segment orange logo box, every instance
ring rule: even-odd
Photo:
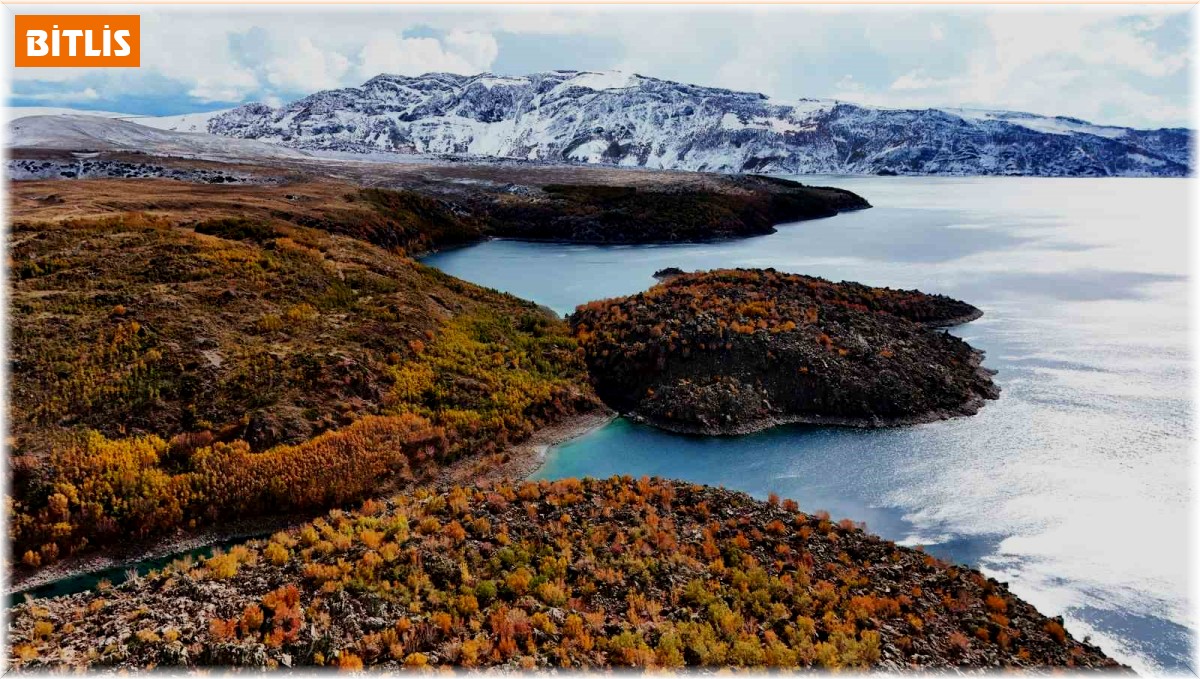
[[[140,67],[140,15],[15,15],[15,67]]]

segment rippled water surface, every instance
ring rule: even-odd
[[[552,451],[538,477],[657,475],[723,485],[763,497],[772,491],[797,500],[803,508],[866,521],[873,532],[985,570],[1049,615],[1064,614],[1070,631],[1139,669],[1185,670],[1190,661],[1188,540],[1190,408],[1187,333],[1187,180],[805,177],[800,181],[845,187],[869,199],[874,209],[780,227],[773,235],[715,245],[596,247],[494,241],[429,257],[426,262],[463,278],[538,301],[564,313],[589,300],[635,292],[653,284],[651,273],[669,265],[689,270],[736,266],[759,267],[948,294],[982,307],[985,317],[953,331],[984,351],[1003,393],[974,417],[908,428],[874,431],[795,426],[730,439],[672,435],[621,420]]]

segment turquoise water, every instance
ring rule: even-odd
[[[65,596],[92,590],[105,581],[115,586],[127,581],[133,573],[141,577],[155,570],[160,570],[176,561],[190,557],[197,560],[211,556],[216,549],[223,549],[246,542],[246,538],[238,538],[223,541],[210,545],[141,561],[131,565],[123,565],[71,576],[9,594],[6,606],[11,607],[30,599]]]
[[[551,451],[535,477],[657,475],[722,485],[763,497],[772,491],[797,500],[801,507],[864,521],[878,534],[984,570],[1050,615],[1064,614],[1068,629],[1140,670],[1185,670],[1191,656],[1188,544],[1191,420],[1188,338],[1187,180],[808,177],[801,181],[839,186],[861,193],[874,209],[780,227],[774,235],[717,244],[603,247],[493,241],[425,259],[451,274],[537,301],[565,314],[585,301],[635,292],[653,284],[652,272],[671,265],[690,270],[732,266],[760,267],[949,294],[981,307],[986,316],[952,331],[986,352],[1003,394],[975,417],[906,428],[872,431],[815,427],[785,427],[742,437],[707,438],[672,435],[622,420]]]

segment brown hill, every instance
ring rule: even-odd
[[[330,665],[346,669],[419,667],[439,665],[556,668],[727,666],[791,668],[1118,668],[1095,647],[1079,642],[994,580],[868,535],[848,522],[833,524],[826,515],[802,515],[791,502],[758,502],[741,493],[663,480],[615,478],[449,488],[443,492],[420,491],[342,512],[195,564],[185,562],[114,589],[16,606],[9,626],[18,668],[133,668],[218,665],[261,667]]]

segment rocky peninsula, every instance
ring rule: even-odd
[[[977,319],[982,312],[965,302],[911,290],[895,290],[764,270],[736,269],[670,276],[644,293],[582,305],[569,319],[582,346],[598,395],[612,407],[635,418],[672,431],[705,434],[742,434],[785,423],[810,423],[870,427],[917,423],[975,413],[985,401],[999,396],[989,371],[981,366],[982,353],[936,328]]]
[[[1120,668],[1096,647],[1074,640],[1060,624],[1012,595],[1002,583],[870,535],[849,521],[832,522],[827,514],[804,514],[789,500],[756,501],[745,494],[675,481],[627,477],[458,486],[436,492],[421,490],[337,512],[264,541],[250,542],[198,563],[185,561],[116,588],[18,605],[10,611],[11,660],[17,669],[120,669],[219,666],[262,668],[314,667],[402,669],[440,666],[538,669],[730,667],[880,670],[979,668]]]

